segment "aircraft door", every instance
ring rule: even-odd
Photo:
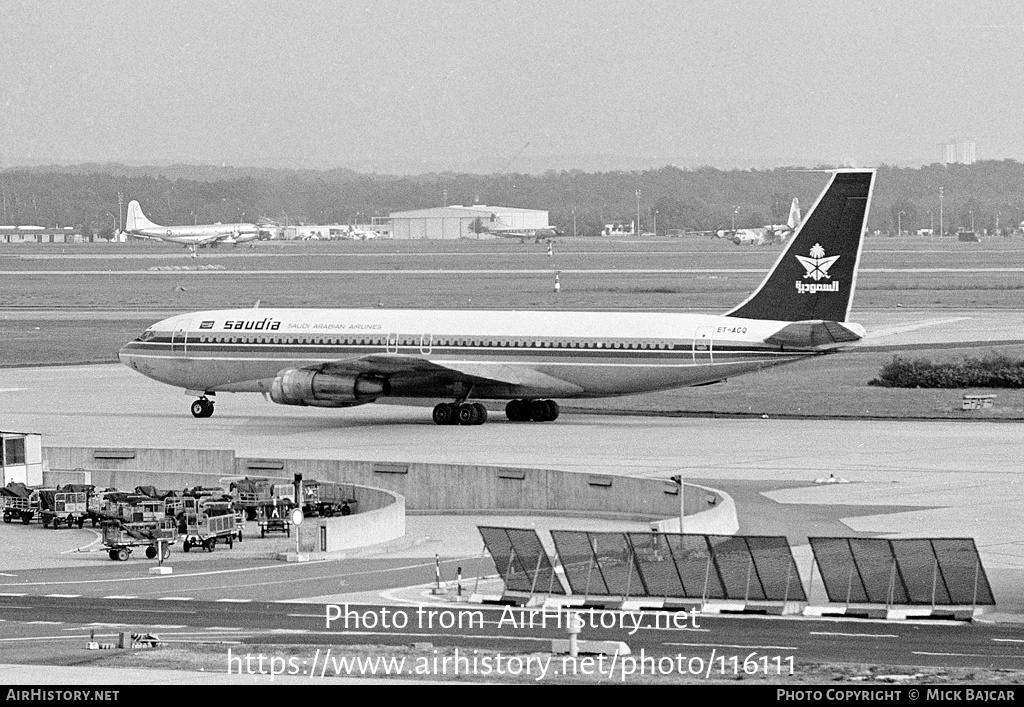
[[[700,362],[708,362],[713,361],[713,341],[714,327],[705,326],[703,327],[698,327],[694,335],[693,346],[693,358],[695,363]]]
[[[176,324],[172,335],[171,346],[173,355],[185,356],[187,352],[187,337],[190,321],[188,320],[179,320]]]
[[[398,353],[398,333],[388,333],[386,340],[386,353]]]
[[[421,354],[428,355],[432,352],[432,334],[422,334],[420,342],[420,350]]]

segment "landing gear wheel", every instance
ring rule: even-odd
[[[551,400],[546,400],[545,402],[548,408],[547,421],[555,421],[559,416],[560,411],[558,405],[555,401]]]
[[[341,514],[342,516],[346,516],[350,515],[352,511],[349,505],[346,504],[341,507]]]
[[[157,554],[157,550],[154,546],[150,546],[146,548],[145,553],[147,559],[152,559],[156,558]]]
[[[466,403],[459,406],[458,409],[458,422],[462,425],[473,425],[480,424],[480,414],[475,405]]]
[[[183,552],[188,553],[192,548],[192,544],[189,540],[185,540],[183,543]]]
[[[542,422],[548,421],[549,409],[545,400],[535,400],[530,402],[529,410],[530,412],[530,416],[533,421]]]
[[[117,551],[116,549],[110,549],[108,552],[108,556],[112,561],[116,561],[118,560]]]
[[[121,561],[128,561],[130,552],[125,548],[121,548],[116,550],[116,560]]]
[[[521,414],[521,407],[522,405],[520,400],[513,399],[508,402],[505,408],[505,413],[508,420],[513,422],[522,421]]]
[[[457,411],[457,407],[451,404],[446,403],[442,403],[435,406],[433,413],[433,421],[438,425],[449,425],[458,423]]]
[[[476,409],[478,413],[478,422],[475,424],[483,424],[487,421],[488,415],[488,410],[486,406],[481,403],[474,403],[473,405]]]
[[[202,397],[193,402],[191,406],[191,412],[194,417],[199,418],[206,418],[211,417],[214,411],[214,403],[205,397]]]

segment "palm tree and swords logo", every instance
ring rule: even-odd
[[[796,255],[797,260],[803,265],[806,271],[803,279],[811,279],[817,282],[823,279],[832,279],[828,272],[840,256],[830,256],[826,257],[824,248],[817,242],[809,251],[809,257]],[[796,287],[801,294],[825,291],[838,291],[839,282],[835,282],[830,285],[805,285],[797,280]]]

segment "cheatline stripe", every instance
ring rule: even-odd
[[[683,368],[733,365],[739,363],[749,364],[752,359],[732,360],[722,360],[716,355],[715,359],[698,359],[696,363],[690,356],[675,362],[660,363],[598,362],[575,361],[565,362],[540,360],[524,361],[503,361],[502,365],[511,366],[588,367],[635,367],[656,368]],[[208,356],[194,359],[205,361],[252,362],[276,361],[291,362],[298,366],[311,364],[332,363],[319,359],[309,359],[297,360],[291,357],[214,357]],[[423,359],[423,363],[436,363],[439,367],[434,371],[423,369],[423,373],[442,372],[445,364],[485,364],[494,362],[480,359],[452,361],[446,360]],[[816,352],[766,352],[750,352],[750,355],[762,355],[766,359],[804,357]],[[178,356],[164,356],[132,353],[132,357],[162,360],[180,360]]]
[[[157,276],[162,275],[181,276],[185,275],[218,276],[243,274],[254,275],[292,276],[301,275],[387,276],[487,275],[541,275],[550,277],[555,268],[542,269],[414,269],[392,270],[379,269],[355,270],[332,269],[312,270],[290,270],[274,269],[164,270],[5,270],[0,272],[4,276],[113,276],[134,275]],[[632,275],[637,274],[662,275],[709,274],[767,274],[768,268],[734,268],[692,269],[561,269],[557,271],[563,275],[614,274]],[[922,274],[962,273],[979,274],[1004,273],[1023,273],[1024,268],[1018,267],[936,268],[861,268],[858,274]]]

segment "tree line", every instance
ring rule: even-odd
[[[304,223],[366,223],[394,212],[448,205],[484,204],[548,210],[550,223],[569,235],[598,236],[605,223],[632,222],[639,215],[642,231],[705,231],[785,222],[792,198],[797,197],[805,214],[828,180],[826,174],[795,167],[755,170],[683,169],[672,166],[644,171],[588,173],[577,170],[491,175],[444,173],[404,176],[360,174],[344,169],[326,171],[228,168],[202,166],[134,167],[113,164],[0,170],[1,225],[75,226],[103,234],[112,232],[118,222],[118,193],[125,204],[136,198],[152,221],[166,225],[269,220],[284,225]],[[991,232],[1016,230],[1024,219],[1024,163],[1006,160],[948,165],[934,164],[918,168],[879,167],[868,228],[883,232],[911,232],[927,227],[952,233],[959,229]]]

